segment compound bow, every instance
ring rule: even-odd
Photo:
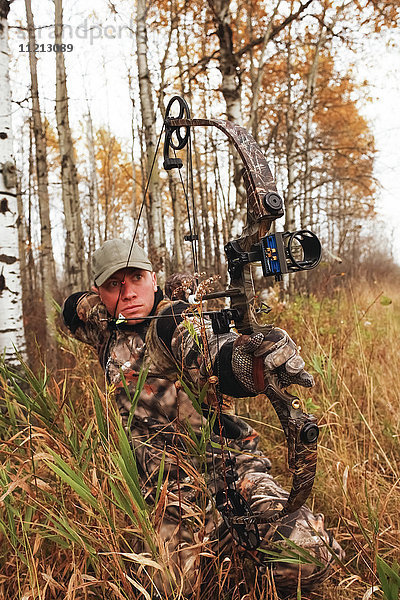
[[[224,297],[230,298],[230,308],[210,314],[214,333],[227,333],[233,323],[239,334],[268,333],[272,326],[259,323],[254,305],[254,289],[250,263],[261,262],[264,277],[273,276],[280,281],[282,274],[315,268],[320,261],[321,247],[319,240],[311,231],[303,230],[292,233],[268,233],[273,222],[284,214],[282,200],[277,191],[273,177],[264,155],[252,136],[243,128],[231,122],[217,119],[191,119],[188,104],[180,96],[174,96],[167,106],[165,119],[164,166],[165,170],[180,169],[184,164],[175,154],[189,144],[191,127],[216,127],[226,135],[235,147],[243,162],[243,178],[247,195],[247,220],[240,238],[228,242],[225,246],[230,282],[227,290],[204,295],[203,300]],[[314,416],[303,412],[299,398],[288,393],[279,387],[276,376],[264,381],[263,358],[254,361],[253,375],[256,389],[268,396],[276,412],[287,440],[289,469],[293,474],[291,491],[283,508],[270,518],[261,513],[253,513],[245,499],[235,488],[233,480],[227,483],[226,489],[217,493],[216,505],[236,541],[247,549],[254,550],[260,543],[257,523],[274,522],[295,511],[305,503],[312,489],[316,470],[318,427]],[[172,116],[172,107],[177,104],[179,111],[177,118]],[[197,238],[192,234],[186,238],[193,242]],[[174,156],[169,156],[172,149]]]

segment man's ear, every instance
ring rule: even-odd
[[[153,287],[154,292],[158,291],[157,290],[157,279],[156,274],[157,273],[153,272],[151,274],[152,277]]]
[[[93,285],[92,287],[91,285],[91,290],[96,293],[99,294],[99,288],[97,286]]]

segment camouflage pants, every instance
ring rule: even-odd
[[[171,579],[169,591],[165,586],[165,578],[155,575],[155,581],[167,597],[179,588],[185,598],[197,597],[196,592],[204,581],[204,561],[230,562],[234,548],[237,555],[245,557],[246,553],[233,540],[220,515],[213,506],[211,498],[223,484],[222,462],[232,456],[217,454],[207,447],[206,452],[207,477],[203,477],[204,468],[194,454],[188,460],[188,445],[182,442],[182,435],[172,426],[153,421],[136,428],[133,438],[136,456],[147,492],[151,496],[150,486],[156,483],[162,454],[165,462],[165,484],[159,496],[156,524],[160,552],[169,568]],[[277,592],[286,594],[296,591],[300,582],[302,590],[310,590],[324,580],[330,573],[335,554],[343,559],[343,552],[340,546],[324,528],[324,518],[322,514],[315,515],[305,506],[274,524],[258,524],[261,543],[254,557],[257,565],[266,565],[267,552],[279,553],[285,560],[268,563]],[[235,461],[235,470],[238,476],[235,488],[245,497],[253,512],[263,513],[268,517],[281,509],[288,495],[269,474],[270,462],[254,445],[253,438],[251,452],[242,450]],[[297,554],[301,556],[301,560],[292,557]],[[286,540],[292,542],[297,546],[289,545]]]

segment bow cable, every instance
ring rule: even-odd
[[[120,299],[122,291],[122,287],[125,283],[125,279],[129,265],[130,258],[132,253],[135,241],[137,234],[140,221],[145,204],[146,198],[152,175],[159,148],[161,141],[162,136],[165,126],[165,119],[160,133],[158,139],[152,162],[149,174],[147,178],[146,184],[138,216],[136,222],[135,230],[133,235],[127,260],[124,270],[123,278],[121,282],[118,297],[115,306],[112,319],[115,323],[117,309]]]
[[[187,147],[186,160],[187,164],[186,175],[187,178],[186,187],[180,169],[178,169],[180,181],[185,199],[189,230],[189,236],[185,236],[185,241],[191,241],[191,246],[192,258],[196,283],[198,286],[199,266],[199,257],[198,238],[194,204],[193,181],[192,159],[191,146],[191,137],[189,131],[189,143]],[[193,226],[192,223],[192,219],[190,213],[189,197],[188,193],[189,185],[189,176],[190,178],[190,185],[192,201]],[[173,150],[175,158],[177,158],[176,151],[174,148]]]

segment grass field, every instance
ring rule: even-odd
[[[156,528],[157,504],[162,494],[162,474],[155,504],[143,499],[134,459],[109,392],[105,393],[103,377],[91,350],[60,333],[59,342],[64,368],[53,377],[27,370],[15,377],[1,365],[0,459],[0,598],[28,600],[58,598],[78,599],[163,598],[166,593],[151,584],[155,577],[173,588],[178,599],[179,590],[168,567],[168,557],[159,549]],[[328,600],[383,598],[397,600],[400,588],[400,440],[399,381],[400,291],[391,281],[384,285],[358,283],[353,286],[311,296],[298,296],[285,306],[277,300],[272,302],[274,323],[287,329],[300,346],[308,367],[315,376],[316,386],[305,395],[299,390],[308,410],[317,416],[321,427],[318,470],[310,505],[315,512],[324,512],[327,523],[346,552],[346,560],[322,587],[309,595],[298,593],[298,598],[324,598]],[[237,401],[237,409],[261,434],[263,448],[273,462],[272,473],[283,486],[290,487],[284,439],[272,408],[264,397]],[[213,598],[275,598],[265,582],[258,594],[249,588],[247,596],[214,588]],[[131,542],[138,536],[146,542],[149,553],[136,553]],[[197,598],[212,597],[204,593]]]

